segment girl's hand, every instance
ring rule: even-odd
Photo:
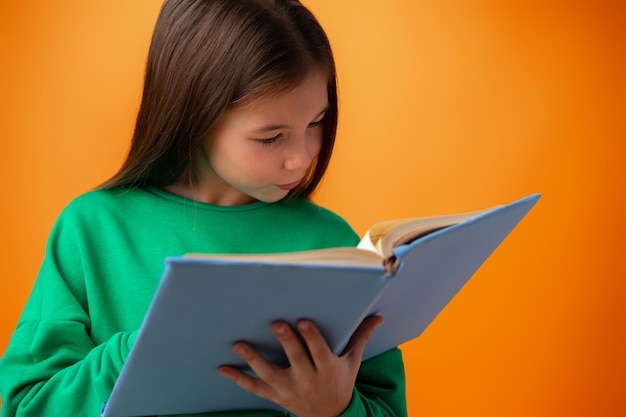
[[[219,368],[220,374],[233,381],[243,389],[274,402],[299,417],[335,417],[342,413],[350,403],[364,348],[374,331],[384,320],[379,316],[372,316],[363,321],[355,332],[343,353],[339,357],[333,354],[318,329],[309,320],[302,320],[297,323],[297,328],[308,349],[309,354],[293,330],[287,324],[279,322],[272,325],[272,331],[279,340],[291,365],[286,370],[269,362],[245,342],[237,342],[232,349],[243,358],[259,378],[253,377],[233,367],[223,366]]]

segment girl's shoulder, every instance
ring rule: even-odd
[[[118,210],[123,211],[127,206],[139,203],[148,197],[147,193],[144,189],[138,188],[132,189],[98,189],[86,192],[72,199],[63,210],[62,215],[67,216],[86,214],[92,215],[110,210]]]
[[[64,208],[59,215],[56,222],[58,226],[79,227],[86,227],[93,230],[96,225],[116,223],[131,223],[143,214],[159,209],[159,203],[157,198],[146,190],[141,188],[132,189],[99,189],[86,192],[72,199]]]
[[[278,209],[282,211],[279,215],[282,221],[290,223],[289,229],[314,236],[316,240],[319,240],[319,247],[346,246],[352,246],[358,244],[359,236],[345,219],[335,212],[329,209],[307,200],[295,199],[283,202],[277,205]]]

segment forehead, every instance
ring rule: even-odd
[[[328,70],[318,67],[313,67],[302,77],[295,79],[289,79],[276,82],[269,81],[258,85],[254,87],[243,96],[232,103],[232,108],[237,108],[257,105],[265,101],[271,100],[279,96],[282,96],[310,81],[315,79],[326,88],[330,85],[331,77]]]
[[[292,118],[301,116],[305,118],[314,117],[328,107],[328,80],[325,74],[314,72],[308,75],[298,84],[294,87],[263,96],[258,97],[227,111],[230,115],[235,116],[257,119],[266,118],[276,118],[285,117]]]

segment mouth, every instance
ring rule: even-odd
[[[300,184],[302,180],[298,180],[298,181],[286,184],[276,185],[277,188],[284,190],[291,190],[295,188]]]

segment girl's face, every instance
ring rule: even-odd
[[[208,203],[229,206],[246,204],[258,200],[268,202],[273,202],[281,199],[301,182],[312,162],[322,147],[322,121],[328,108],[327,77],[315,71],[293,90],[276,96],[265,98],[226,112],[217,122],[211,134],[202,147],[196,161],[196,173],[199,179],[194,185],[190,197]]]

